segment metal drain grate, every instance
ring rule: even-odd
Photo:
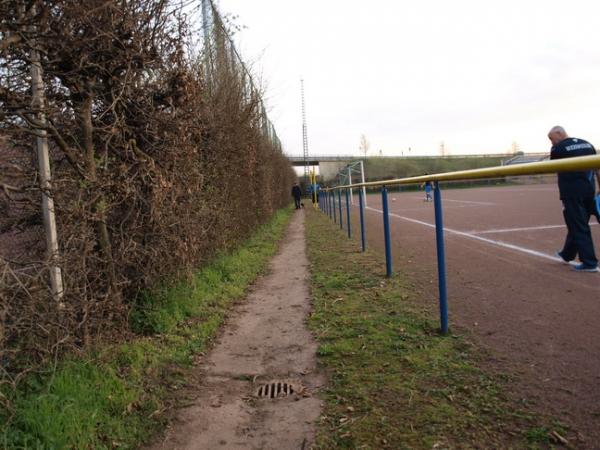
[[[297,391],[294,386],[290,383],[282,381],[274,381],[269,383],[261,385],[256,392],[256,396],[260,398],[270,398],[272,399],[277,398],[286,397],[293,394]]]

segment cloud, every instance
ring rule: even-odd
[[[412,147],[414,152],[435,153],[442,139],[453,152],[506,151],[515,139],[525,151],[547,151],[546,129],[559,122],[566,125],[580,136],[600,143],[600,132],[595,122],[600,114],[600,55],[592,44],[597,41],[597,27],[594,21],[600,11],[595,2],[574,0],[566,4],[557,0],[507,0],[500,2],[423,0],[419,2],[396,2],[381,0],[369,2],[330,0],[323,2],[312,0],[301,2],[221,0],[222,9],[239,14],[241,22],[249,27],[236,37],[246,58],[257,61],[267,81],[271,114],[288,153],[301,153],[300,76],[305,78],[310,148],[312,153],[357,152],[360,134],[366,133],[374,147],[393,152]]]

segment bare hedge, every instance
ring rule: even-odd
[[[263,126],[264,117],[259,94],[247,90],[241,68],[219,62],[220,52],[213,53],[211,83],[207,83],[203,60],[190,49],[191,26],[179,3],[166,0],[14,1],[0,1],[0,337],[0,364],[6,377],[24,361],[40,361],[67,348],[81,348],[100,339],[121,338],[129,331],[127,318],[136,295],[164,280],[180,277],[203,264],[217,252],[234,246],[271,217],[275,210],[288,204],[291,185],[295,177],[289,162]],[[53,177],[52,197],[55,203],[59,233],[60,261],[66,289],[61,303],[54,300],[48,286],[48,269],[40,210],[40,189],[33,141],[38,130],[46,130],[49,140]],[[46,103],[41,107],[32,104],[30,69],[34,50],[40,53]]]

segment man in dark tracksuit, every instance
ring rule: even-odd
[[[590,272],[598,272],[598,261],[595,254],[589,223],[589,219],[595,208],[594,197],[595,193],[594,176],[594,171],[587,171],[563,172],[558,173],[558,182],[560,197],[563,203],[563,214],[568,231],[563,249],[556,254],[565,262],[573,261],[578,254],[581,264],[574,266],[575,271]],[[597,154],[594,148],[588,141],[575,138],[570,138],[562,127],[556,126],[549,132],[548,136],[553,145],[551,150],[550,159],[558,159]]]
[[[292,189],[291,193],[294,198],[295,204],[295,208],[300,210],[301,206],[301,200],[302,192],[300,187],[299,187],[297,181],[292,188]]]

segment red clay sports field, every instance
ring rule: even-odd
[[[576,273],[552,255],[562,246],[566,232],[556,184],[535,184],[486,187],[463,189],[442,189],[446,246],[450,327],[456,332],[466,328],[474,332],[496,357],[492,365],[521,374],[515,384],[515,395],[538,406],[542,411],[548,409],[583,431],[588,439],[600,440],[600,273]],[[433,307],[437,304],[437,278],[433,203],[424,203],[424,192],[397,192],[392,186],[389,196],[394,271],[408,274],[422,290],[427,303]],[[383,252],[383,229],[380,194],[367,195],[366,225],[368,246],[382,253],[382,273],[386,273]],[[352,221],[354,238],[359,237],[358,198],[355,194]],[[594,218],[590,221],[597,255],[600,255],[600,227]]]

